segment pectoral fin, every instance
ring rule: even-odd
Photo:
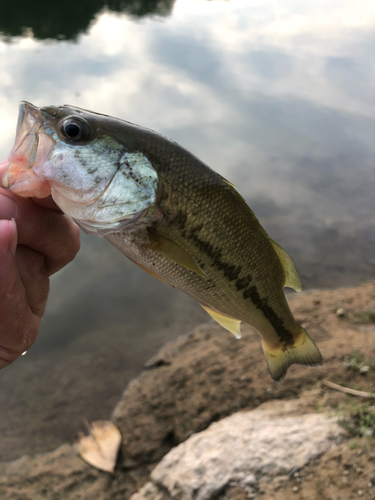
[[[302,290],[302,288],[299,276],[295,266],[291,258],[287,252],[279,245],[271,239],[270,240],[281,262],[285,275],[285,281],[284,286],[290,287],[294,289],[294,290],[298,292]]]
[[[194,260],[192,256],[180,246],[173,241],[165,237],[156,231],[149,235],[150,242],[148,247],[162,254],[169,259],[201,276],[207,279],[207,276],[204,272]]]
[[[217,322],[223,327],[231,332],[237,339],[241,338],[240,325],[241,321],[213,310],[211,308],[201,305],[213,319]]]

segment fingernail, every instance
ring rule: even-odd
[[[2,194],[0,194],[0,219],[6,219],[11,220],[12,218],[16,218],[18,214],[18,208],[16,204],[13,199],[6,195]]]
[[[2,177],[2,186],[4,189],[8,189],[9,187],[9,176],[8,172],[5,172]]]
[[[14,218],[12,218],[10,222],[11,225],[12,223],[12,232],[9,241],[9,249],[13,257],[15,257],[16,253],[17,245],[17,227]]]

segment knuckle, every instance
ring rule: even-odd
[[[45,259],[43,255],[37,252],[29,252],[27,263],[27,271],[30,277],[34,280],[38,282],[42,280],[48,279],[48,274],[45,262]]]

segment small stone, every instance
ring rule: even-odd
[[[296,485],[295,488],[294,486],[292,491],[295,493],[296,493],[300,490],[299,489]]]
[[[257,484],[257,480],[254,474],[250,474],[248,475],[242,479],[241,484],[245,487],[253,486]],[[271,479],[270,477],[268,482],[272,481],[272,477]]]
[[[345,309],[343,308],[338,308],[336,311],[336,316],[340,317],[344,317],[345,315]]]
[[[359,371],[362,374],[368,373],[370,371],[370,367],[366,365],[367,366],[362,366]]]
[[[364,494],[362,490],[358,490],[358,496],[363,496],[363,494]]]
[[[349,475],[349,471],[348,470],[344,470],[343,473],[344,477],[345,476]]]
[[[372,488],[373,487],[373,483],[371,482],[368,483],[368,488]]]

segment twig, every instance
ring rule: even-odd
[[[325,385],[333,389],[349,394],[365,398],[375,398],[375,394],[368,392],[360,391],[348,388],[334,383],[324,379],[322,382]]]

